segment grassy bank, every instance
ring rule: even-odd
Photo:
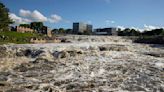
[[[10,43],[23,44],[30,43],[30,38],[35,37],[41,37],[37,34],[33,33],[21,33],[15,32],[8,31],[4,32],[0,32],[0,44],[6,44]]]

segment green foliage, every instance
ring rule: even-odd
[[[141,36],[135,40],[134,41],[134,42],[139,43],[153,44],[164,44],[164,36]]]
[[[53,29],[52,32],[54,34],[58,34],[59,32],[59,30],[57,29]]]
[[[67,29],[65,30],[67,34],[71,34],[72,33],[72,29]]]
[[[160,35],[164,36],[164,30]]]
[[[43,26],[44,26],[43,23],[44,22],[33,22],[30,24],[32,29],[37,30],[42,30]]]
[[[159,35],[163,34],[164,30],[164,29],[160,28],[162,29],[155,29],[151,31],[145,31],[141,34],[147,36],[152,36]]]
[[[4,31],[8,30],[9,23],[10,24],[12,24],[12,22],[10,18],[9,17],[9,9],[6,8],[4,4],[0,2],[0,31]]]
[[[30,43],[30,39],[34,37],[41,37],[37,34],[31,33],[22,33],[7,31],[3,32],[0,32],[0,44],[9,43],[14,43],[21,44]]]
[[[59,34],[65,34],[66,32],[64,28],[59,28]]]
[[[31,27],[30,24],[20,24],[19,26],[21,27],[30,28]]]
[[[46,26],[44,26],[43,22],[32,22],[30,25],[31,28],[37,31],[37,33],[43,34],[47,34],[47,31],[48,27]]]
[[[139,36],[141,34],[138,30],[126,28],[126,29],[122,31],[120,30],[118,31],[118,35],[121,36]]]

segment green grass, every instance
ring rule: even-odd
[[[30,38],[35,37],[40,37],[38,34],[34,33],[21,33],[15,32],[8,31],[4,32],[0,32],[0,44],[6,44],[10,43],[23,44],[30,43]]]

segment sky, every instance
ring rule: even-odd
[[[112,27],[127,28],[125,27],[143,29],[145,28],[150,29],[164,27],[164,0],[0,0],[2,2],[9,8],[10,12],[10,17],[14,20],[16,24],[24,23],[28,23],[34,21],[40,21],[44,22],[45,25],[51,28],[72,28],[72,23],[75,22],[83,22],[87,23],[92,24],[94,28]]]

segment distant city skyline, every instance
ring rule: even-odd
[[[15,20],[17,24],[22,23],[28,23],[34,21],[42,21],[46,25],[49,27],[54,28],[72,28],[72,23],[75,22],[83,22],[88,23],[93,25],[93,28],[114,27],[124,28],[145,29],[151,29],[164,27],[164,10],[163,12],[164,6],[164,0],[41,0],[0,0],[1,2],[5,4],[8,9],[9,7],[10,13],[10,17],[14,20]]]

